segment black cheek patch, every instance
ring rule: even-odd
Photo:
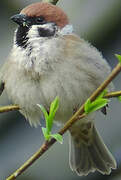
[[[50,37],[54,35],[55,34],[55,30],[53,28],[53,31],[49,30],[50,29],[38,28],[38,30],[40,37]]]

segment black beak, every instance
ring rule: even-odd
[[[12,20],[19,25],[25,26],[23,25],[26,24],[26,15],[22,14],[17,14],[13,16],[10,18]]]

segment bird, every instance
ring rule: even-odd
[[[37,2],[29,5],[22,9],[19,14],[13,15],[11,18],[17,25],[14,35],[13,46],[7,60],[3,65],[0,71],[0,95],[4,89],[5,89],[10,100],[15,104],[19,105],[21,114],[29,121],[30,125],[35,126],[41,125],[42,117],[43,116],[37,104],[41,104],[47,109],[49,109],[51,103],[57,95],[59,98],[59,108],[55,116],[55,123],[62,125],[73,115],[74,111],[78,109],[100,85],[111,72],[111,68],[100,52],[93,45],[81,38],[74,32],[72,24],[70,24],[67,14],[59,7],[50,3],[44,2]],[[79,120],[69,128],[69,163],[72,170],[80,176],[85,176],[92,172],[98,171],[103,174],[110,174],[112,169],[116,169],[116,163],[115,159],[104,143],[95,125],[95,112],[94,112]],[[107,90],[110,91],[113,85],[110,85]]]

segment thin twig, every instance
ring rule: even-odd
[[[0,113],[2,113],[12,111],[19,110],[20,109],[18,105],[7,105],[9,106],[4,106],[0,107]]]
[[[29,160],[27,161],[18,169],[9,177],[5,180],[14,180],[21,174],[29,167],[44,153],[56,142],[56,140],[52,138],[49,142],[45,142],[36,153],[32,156],[31,156]],[[119,63],[113,70],[106,80],[102,83],[98,89],[91,95],[89,99],[92,101],[96,99],[97,97],[109,84],[118,74],[121,70],[121,64]],[[63,135],[77,120],[82,118],[86,116],[86,114],[84,112],[84,103],[80,108],[70,119],[59,132],[59,134]]]
[[[121,96],[121,91],[117,91],[108,93],[103,97],[106,98],[113,98]]]

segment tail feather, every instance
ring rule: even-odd
[[[110,174],[111,170],[116,168],[116,162],[112,155],[107,148],[102,139],[98,133],[95,127],[93,127],[92,132],[92,139],[91,143],[87,144],[82,142],[81,137],[78,136],[78,144],[77,141],[77,136],[75,142],[75,138],[73,134],[71,134],[70,143],[70,157],[69,155],[70,166],[72,170],[77,172],[78,175],[86,175],[90,173],[90,172],[94,172],[96,170],[103,174]]]

